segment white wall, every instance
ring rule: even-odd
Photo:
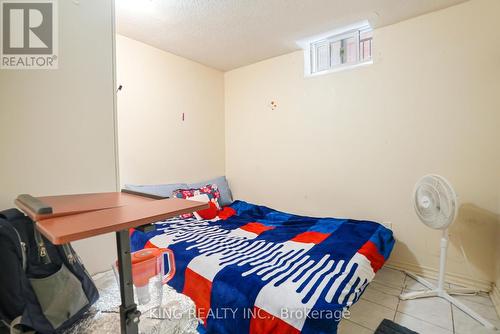
[[[498,224],[497,227],[497,236],[496,259],[496,274],[495,278],[494,289],[491,295],[498,315],[500,318],[500,241],[500,224]],[[498,186],[497,188],[500,193],[500,177],[499,179]],[[498,204],[499,212],[500,210],[500,195]]]
[[[177,182],[198,181],[224,174],[224,77],[222,72],[160,50],[118,34],[117,39],[117,83],[123,85],[123,89],[118,93],[118,111],[120,174],[122,184],[153,184]]]
[[[412,269],[425,269],[428,274],[438,266],[440,232],[427,229],[414,215],[411,195],[415,183],[423,174],[436,173],[443,175],[453,183],[463,204],[458,221],[452,229],[449,269],[454,282],[470,278],[482,288],[488,289],[494,280],[496,234],[494,233],[499,201],[500,139],[500,40],[496,38],[499,27],[500,0],[476,0],[376,30],[374,34],[374,64],[366,67],[305,79],[303,75],[303,53],[295,52],[225,73],[226,171],[235,197],[288,211],[319,216],[336,216],[392,222],[397,242],[390,263]],[[462,242],[471,262],[470,272],[458,248]],[[270,101],[276,101],[279,107],[273,111],[269,108]]]
[[[496,257],[497,261],[496,268],[496,275],[495,284],[493,288],[493,290],[491,294],[491,299],[493,300],[493,304],[494,304],[497,311],[498,316],[500,317],[500,243],[497,243],[497,252]],[[498,229],[498,233],[500,233],[500,226]]]
[[[114,130],[113,73],[113,19],[112,0],[85,0],[76,5],[71,1],[59,1],[59,70],[0,70],[0,160],[0,208],[10,208],[17,194],[26,193],[37,195],[64,194],[109,191],[115,191],[117,184]],[[115,247],[113,235],[108,235],[75,243],[76,248],[91,272],[107,269],[115,256]]]
[[[497,242],[496,253],[496,272],[494,286],[491,296],[494,304],[496,308],[497,313],[500,318],[500,242]],[[500,240],[500,223],[497,227],[497,240]]]

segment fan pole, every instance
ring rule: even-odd
[[[440,246],[440,267],[438,281],[438,294],[441,295],[445,290],[444,283],[445,285],[445,273],[447,257],[447,253],[449,238],[448,229],[444,229],[446,230],[443,230],[442,235]]]

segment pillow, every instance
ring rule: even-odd
[[[183,183],[175,183],[171,184],[147,185],[137,185],[125,184],[123,188],[130,190],[145,193],[156,195],[164,197],[172,197],[172,191],[179,189],[185,189],[189,188],[187,184]]]
[[[213,184],[217,186],[220,193],[219,205],[224,206],[230,205],[233,201],[232,194],[225,176],[221,176],[207,181],[196,183],[188,184],[188,188],[200,188],[204,186],[209,184]]]
[[[187,199],[194,199],[194,201],[197,196],[206,195],[209,201],[214,203],[218,211],[221,208],[219,203],[220,195],[218,188],[215,184],[208,184],[204,186],[199,188],[182,189],[178,189],[172,192],[172,197]],[[180,215],[181,218],[190,218],[194,215],[190,213],[186,214]]]

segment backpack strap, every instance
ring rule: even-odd
[[[34,334],[37,332],[34,330],[24,330],[21,325],[22,316],[19,316],[15,318],[8,326],[10,329],[10,334]]]
[[[1,309],[0,310],[0,322],[4,324],[7,328],[10,328],[10,326],[7,320],[8,319],[3,313]]]
[[[51,263],[51,259],[49,257],[46,248],[45,243],[39,231],[34,227],[34,233],[35,241],[37,245],[40,258],[43,264],[47,264]],[[0,211],[0,217],[10,222],[12,222],[17,219],[21,219],[25,217],[31,221],[28,217],[23,214],[20,210],[14,208]],[[14,229],[22,245],[22,241],[18,231],[14,228]],[[25,262],[23,262],[23,269],[25,269]]]
[[[2,313],[0,310],[0,315],[1,319],[0,320],[3,324],[5,326],[9,329],[9,333],[12,334],[34,334],[37,332],[33,330],[24,331],[20,323],[21,323],[22,317],[23,316],[20,316],[16,317],[13,321],[9,323],[6,319],[7,319]]]
[[[12,221],[16,219],[21,218],[25,216],[21,211],[15,208],[11,208],[6,210],[0,211],[0,218],[2,218],[8,221]]]

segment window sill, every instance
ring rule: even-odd
[[[349,70],[360,67],[362,67],[373,64],[373,59],[359,63],[351,65],[343,65],[332,69],[314,73],[307,73],[306,71],[305,76],[306,78],[311,77],[315,77],[327,74]]]

